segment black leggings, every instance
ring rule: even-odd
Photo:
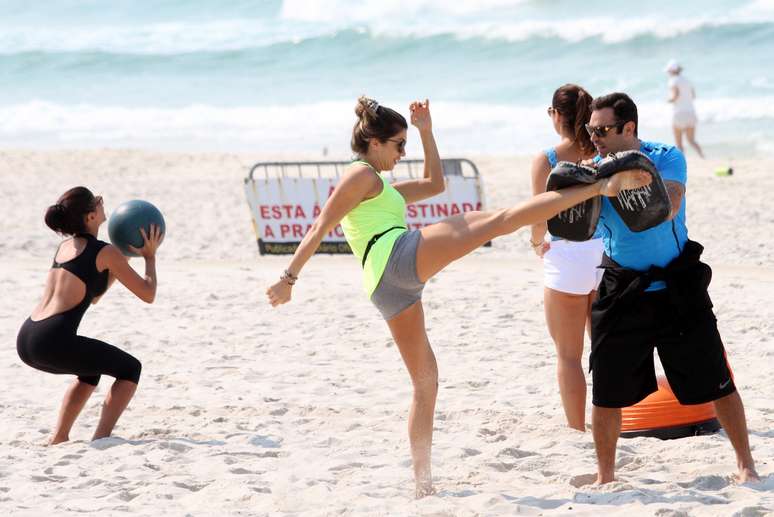
[[[127,380],[138,384],[142,367],[139,360],[116,347],[98,340],[76,335],[77,323],[73,326],[73,315],[69,311],[38,321],[26,320],[19,332],[17,339],[17,351],[23,362],[36,369],[55,374],[68,374],[77,375],[80,381],[94,386],[98,384],[101,375],[105,374],[120,380]]]

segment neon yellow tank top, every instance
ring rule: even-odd
[[[382,181],[383,188],[380,194],[373,198],[362,201],[341,220],[341,224],[345,237],[355,256],[361,263],[367,246],[372,237],[396,226],[401,226],[384,234],[372,245],[363,268],[363,283],[366,294],[370,297],[377,286],[382,276],[394,244],[398,237],[407,231],[407,226],[405,217],[406,209],[405,199],[385,178],[374,169]],[[363,163],[373,168],[368,162],[357,161],[355,163]]]

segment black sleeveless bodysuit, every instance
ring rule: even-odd
[[[83,282],[86,288],[83,300],[73,308],[38,321],[28,318],[22,326],[17,337],[17,351],[23,362],[37,369],[51,373],[77,375],[80,381],[96,386],[102,373],[123,380],[127,380],[138,383],[142,365],[136,358],[112,345],[76,334],[83,316],[95,297],[101,296],[107,290],[109,273],[107,269],[101,272],[97,271],[96,260],[98,252],[108,244],[89,234],[77,235],[88,240],[85,249],[76,257],[63,263],[53,262],[52,269],[61,268],[71,273]]]

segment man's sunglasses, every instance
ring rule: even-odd
[[[626,124],[625,122],[611,125],[597,126],[592,126],[589,124],[585,124],[585,128],[589,135],[590,136],[595,135],[600,138],[605,138],[610,131],[615,128],[620,132],[620,129]]]
[[[389,139],[387,140],[393,142],[397,143],[397,148],[400,153],[404,152],[405,150],[406,142],[407,144],[406,139]]]

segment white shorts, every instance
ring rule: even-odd
[[[603,252],[603,244],[602,239],[592,239],[587,241],[577,242],[562,240],[555,240],[550,242],[550,248],[543,257],[544,273],[544,285],[551,289],[570,294],[585,295],[597,289],[602,278],[604,270],[597,267],[601,264]]]
[[[697,123],[697,119],[696,115],[694,111],[679,111],[673,113],[673,127],[683,130],[689,128],[694,128]]]

